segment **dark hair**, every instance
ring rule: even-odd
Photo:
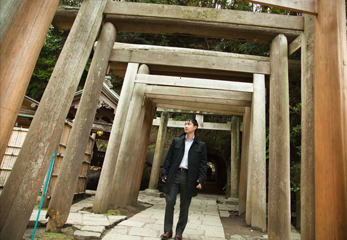
[[[185,121],[189,121],[193,123],[193,125],[198,127],[198,123],[196,119],[194,118],[189,118]]]
[[[194,126],[197,126],[196,130],[195,131],[195,135],[197,132],[198,128],[198,123],[196,119],[194,118],[189,118],[185,121],[189,121],[192,122]]]

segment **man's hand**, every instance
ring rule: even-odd
[[[166,183],[166,179],[168,178],[164,178],[163,177],[162,182]]]
[[[197,181],[199,184],[195,187],[198,189],[202,189],[202,187],[200,183],[199,182],[199,180],[197,180]]]

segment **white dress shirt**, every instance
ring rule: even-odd
[[[187,134],[185,137],[185,149],[183,157],[181,163],[179,167],[180,168],[188,169],[188,153],[192,144],[194,140],[195,136],[190,140],[187,139]]]

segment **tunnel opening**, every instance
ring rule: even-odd
[[[207,155],[209,168],[211,169],[211,174],[210,179],[207,171],[207,178],[206,182],[204,186],[199,192],[201,193],[210,194],[214,194],[223,195],[227,181],[227,170],[226,161],[217,153],[209,153],[209,150]]]

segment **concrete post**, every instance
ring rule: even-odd
[[[240,159],[240,117],[238,116],[232,116],[231,122],[232,126],[231,133],[231,171],[230,175],[231,179],[231,185],[230,183],[231,188],[230,197],[233,198],[238,198],[239,189]]]
[[[318,1],[318,14],[315,18],[315,80],[314,84],[315,126],[315,131],[314,135],[315,143],[315,237],[317,240],[324,239],[345,239],[347,235],[347,126],[347,56],[346,29],[346,4],[345,0],[338,0],[334,1]]]
[[[314,140],[314,16],[308,15],[304,15],[305,27],[304,34],[302,39],[301,54],[301,62],[302,66],[301,69],[302,73],[301,82],[302,114],[302,120],[301,118],[302,128],[301,157],[301,185],[300,189],[301,205],[301,239],[306,240],[315,239],[315,172],[314,161],[315,157]]]
[[[244,213],[245,213],[246,209],[247,193],[247,188],[248,166],[249,153],[250,131],[250,119],[251,117],[250,108],[246,106],[245,111],[243,118],[242,144],[241,159],[240,176],[239,193],[238,212],[239,216]]]
[[[94,120],[98,102],[108,65],[108,59],[116,38],[116,30],[112,23],[105,23],[103,27],[99,38],[98,45],[94,54],[90,69],[87,77],[82,96],[73,125],[64,155],[64,159],[60,169],[67,169],[70,171],[60,171],[55,186],[46,216],[50,217],[45,231],[59,232],[65,223],[69,215],[72,202],[81,167],[84,159],[84,155],[89,138],[90,133]]]
[[[290,204],[290,148],[289,125],[289,99],[288,76],[288,51],[287,40],[285,36],[281,34],[274,38],[271,44],[270,51],[271,77],[270,75],[270,120],[269,124],[270,128],[269,149],[269,190],[268,217],[269,225],[268,234],[270,240],[275,239],[290,240],[290,221],[291,217]]]
[[[128,183],[132,181],[134,176],[132,176],[131,171],[131,154],[135,150],[134,142],[136,138],[136,132],[137,130],[136,125],[139,119],[144,96],[144,93],[146,88],[146,84],[139,83],[135,83],[134,91],[132,97],[129,108],[126,121],[127,125],[125,127],[119,151],[116,168],[114,174],[112,186],[113,190],[111,194],[111,199],[109,203],[109,208],[125,207],[129,199],[129,186],[123,183]],[[148,67],[145,65],[141,65],[141,67]]]
[[[254,79],[253,83],[254,88],[252,100],[252,111],[253,117],[252,121],[253,129],[253,160],[252,167],[254,170],[251,175],[252,183],[252,215],[251,226],[256,229],[258,229],[263,232],[267,231],[266,230],[266,162],[266,124],[265,101],[265,76],[258,74],[254,74]]]
[[[94,42],[99,30],[102,21],[103,11],[107,1],[83,1],[77,17],[63,48],[31,125],[15,164],[0,197],[0,239],[21,239],[25,230],[34,206],[45,176],[48,170],[53,153],[57,148],[67,114],[69,110],[74,94],[84,69]],[[83,17],[88,14],[88,18]]]
[[[93,212],[98,213],[104,213],[106,212],[111,193],[110,189],[110,185],[113,180],[113,175],[116,167],[117,159],[125,125],[129,107],[130,102],[133,91],[135,78],[138,70],[139,64],[137,63],[129,63],[127,68],[125,77],[124,79],[119,102],[117,107],[115,116],[105,157],[99,181],[95,198],[93,205]]]
[[[26,91],[42,47],[45,41],[48,30],[56,11],[59,1],[55,0],[50,1],[42,0],[33,1],[31,0],[2,0],[0,3],[0,60],[0,129],[1,136],[0,141],[0,164],[1,164],[4,154],[22,103]]]
[[[156,146],[153,161],[148,189],[146,189],[146,191],[151,192],[158,192],[157,188],[158,184],[158,181],[161,168],[160,169],[162,162],[162,155],[166,136],[168,119],[169,117],[169,113],[167,112],[162,112],[161,115],[161,119],[157,137]]]
[[[249,124],[250,134],[249,139],[248,158],[248,162],[247,189],[246,208],[246,212],[245,221],[247,225],[251,225],[252,213],[252,184],[253,184],[251,176],[252,176],[252,171],[255,171],[252,167],[253,159],[253,123],[252,125],[253,119],[253,111],[249,108],[251,113],[250,114],[250,120]]]
[[[132,202],[137,202],[137,200],[141,184],[142,176],[145,163],[146,160],[147,150],[149,142],[150,134],[154,116],[156,112],[156,105],[149,101],[148,105],[148,109],[146,112],[142,130],[141,135],[143,132],[144,136],[143,145],[141,153],[140,160],[139,168],[136,180],[135,188],[133,193],[131,197],[132,198]]]

